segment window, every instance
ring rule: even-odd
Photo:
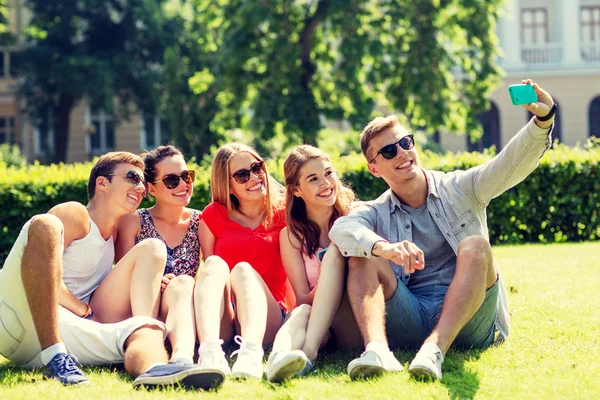
[[[55,113],[53,107],[49,106],[41,109],[35,116],[34,146],[35,152],[37,155],[50,157],[54,152],[54,133],[56,120],[55,119]]]
[[[142,131],[142,137],[141,144],[144,149],[151,149],[168,143],[170,139],[165,121],[160,120],[158,116],[146,116],[143,118]]]
[[[104,110],[97,110],[88,108],[88,118],[89,124],[93,129],[87,140],[87,147],[88,151],[92,156],[106,153],[115,149],[115,135],[114,118],[112,114],[105,113]]]
[[[561,115],[561,108],[559,103],[554,97],[553,99],[557,106],[554,122],[554,126],[552,136],[552,141],[557,140],[561,143],[563,140],[562,133],[561,118],[560,113]],[[525,121],[528,122],[535,115],[528,111],[526,111],[526,116],[527,120]]]
[[[11,116],[0,116],[0,143],[5,143],[16,144],[16,126],[15,117]]]
[[[468,136],[467,138],[467,145],[468,151],[481,151],[494,145],[497,152],[501,149],[500,123],[499,110],[497,106],[491,101],[491,109],[478,116],[478,120],[483,129],[483,135],[479,140],[474,143],[473,144]]]
[[[589,137],[595,136],[594,137],[600,138],[600,96],[596,96],[590,104],[589,111]]]
[[[548,17],[547,10],[543,8],[523,8],[521,11],[521,43],[526,45],[531,44],[539,44],[548,42]]]
[[[600,61],[600,5],[594,6],[581,6],[581,27],[582,49],[582,58],[587,61]]]

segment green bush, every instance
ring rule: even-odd
[[[555,242],[593,240],[600,238],[600,176],[599,172],[600,146],[591,143],[586,149],[557,145],[544,156],[538,169],[522,183],[492,201],[488,209],[488,219],[491,243],[500,243]],[[35,164],[19,167],[0,164],[0,232],[0,260],[5,258],[21,227],[32,215],[45,212],[57,203],[74,200],[86,203],[86,182],[92,164],[64,164],[45,166]],[[361,154],[352,153],[341,157],[334,157],[333,161],[344,180],[350,183],[360,199],[374,199],[387,189],[385,182],[372,176],[367,170],[365,161]],[[468,168],[483,163],[492,157],[492,153],[437,154],[426,150],[421,153],[422,165],[428,168],[448,171]],[[209,167],[206,161],[200,164],[189,165],[198,171],[191,207],[201,209],[210,201]],[[281,182],[283,159],[269,161],[269,167],[275,178]],[[145,200],[142,206],[149,206],[151,201]]]

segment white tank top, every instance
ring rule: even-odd
[[[93,292],[112,269],[115,254],[114,250],[113,237],[111,236],[108,240],[104,240],[95,222],[90,217],[90,229],[88,234],[83,238],[72,242],[65,250],[63,254],[63,280],[67,288],[79,299],[83,302],[88,303]]]

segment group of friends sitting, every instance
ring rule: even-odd
[[[202,389],[219,388],[226,379],[263,379],[276,382],[311,373],[317,363],[319,351],[324,348],[365,350],[349,364],[347,371],[352,380],[406,370],[390,349],[404,348],[418,350],[407,371],[415,377],[441,380],[443,359],[449,348],[483,348],[508,337],[509,328],[506,292],[489,243],[485,208],[491,200],[529,176],[550,144],[555,105],[548,93],[529,80],[522,81],[535,87],[539,101],[525,106],[534,116],[492,161],[468,170],[446,173],[421,167],[413,136],[393,116],[374,118],[361,133],[360,144],[372,176],[384,179],[390,188],[375,200],[361,202],[340,179],[327,153],[307,144],[294,148],[284,161],[284,185],[272,178],[263,158],[250,146],[237,143],[224,144],[215,154],[211,169],[211,201],[202,212],[188,207],[194,191],[195,171],[188,168],[183,154],[175,146],[161,146],[140,156],[126,152],[111,152],[100,157],[91,170],[87,188],[89,203],[68,202],[56,205],[45,214],[35,215],[24,225],[0,273],[0,355],[25,368],[41,368],[64,384],[89,384],[80,366],[122,363],[134,380],[134,388],[176,385]],[[154,199],[152,208],[137,209],[145,195]]]

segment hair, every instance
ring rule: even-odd
[[[89,176],[87,190],[88,196],[88,200],[92,200],[94,198],[96,189],[96,181],[98,177],[102,176],[106,177],[110,182],[112,177],[111,175],[114,171],[117,165],[124,164],[131,164],[143,170],[145,169],[145,164],[141,157],[129,152],[110,152],[103,155],[97,160],[92,169]]]
[[[165,146],[160,146],[152,150],[146,152],[141,155],[143,157],[145,165],[144,174],[146,182],[151,183],[155,182],[157,178],[156,175],[156,165],[165,159],[170,157],[177,156],[182,156],[183,158],[183,153],[179,149],[172,145],[163,145]]]
[[[240,153],[245,152],[251,155],[258,161],[264,161],[253,148],[247,145],[239,143],[230,143],[220,147],[215,156],[212,164],[211,173],[211,200],[220,203],[226,207],[228,211],[235,210],[239,211],[240,204],[238,199],[231,193],[230,186],[230,178],[229,165],[234,156]],[[265,164],[265,180],[267,192],[264,202],[265,211],[265,215],[262,226],[268,227],[273,223],[274,209],[282,207],[284,198],[284,191],[282,185],[276,181],[270,176],[267,166]]]
[[[365,158],[369,159],[367,153],[370,141],[375,137],[381,133],[386,130],[394,127],[400,124],[398,119],[396,115],[390,115],[386,117],[377,117],[368,123],[368,124],[363,130],[360,135],[360,144],[362,152]]]
[[[318,159],[331,162],[330,157],[322,150],[309,145],[300,145],[291,151],[284,162],[284,171],[286,190],[286,221],[289,231],[303,246],[307,253],[311,256],[316,253],[319,247],[320,229],[316,223],[308,219],[306,205],[303,199],[294,195],[294,193],[299,182],[301,169],[309,161]],[[328,224],[330,230],[336,219],[348,213],[351,203],[355,198],[354,192],[340,181],[338,176],[336,180],[336,200],[333,206],[333,211]]]

